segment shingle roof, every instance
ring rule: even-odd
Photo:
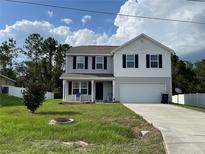
[[[114,77],[113,74],[101,74],[87,73],[63,73],[60,78],[62,79],[65,78],[74,78],[72,79],[81,78],[107,78],[105,77],[110,78]]]
[[[16,82],[16,81],[8,77],[1,74],[0,75],[2,78],[5,78],[11,81]]]
[[[82,46],[72,47],[66,52],[69,53],[86,54],[111,54],[112,50],[116,49],[116,48],[120,46],[103,46],[93,45],[89,45],[87,46]]]

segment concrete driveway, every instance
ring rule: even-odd
[[[144,117],[147,121],[151,123],[161,131],[164,139],[167,151],[168,154],[205,154],[205,113],[184,108],[173,105],[167,104],[123,104],[126,106],[138,114],[139,114]]]

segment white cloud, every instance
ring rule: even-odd
[[[47,11],[49,17],[52,18],[54,14],[53,11],[49,10],[48,9],[48,13]]]
[[[67,42],[73,46],[89,44],[98,44],[119,45],[125,42],[142,33],[148,34],[150,36],[158,40],[176,51],[177,54],[181,55],[205,49],[205,30],[203,25],[189,24],[180,23],[174,22],[168,22],[153,20],[142,19],[122,16],[116,16],[114,23],[114,26],[116,26],[116,32],[109,37],[107,33],[97,33],[93,30],[84,28],[73,31],[69,27],[70,20],[66,20],[60,19],[68,25],[66,26],[56,26],[46,21],[34,21],[24,20],[18,21],[12,25],[8,26],[7,25],[4,29],[0,29],[0,42],[4,41],[8,39],[8,37],[14,37],[17,41],[17,43],[22,45],[28,35],[32,33],[40,33],[44,37],[51,36],[55,38],[60,42]],[[191,3],[187,1],[182,1],[174,0],[170,1],[158,0],[153,1],[149,0],[142,0],[138,3],[134,0],[128,0],[120,7],[119,13],[123,14],[136,15],[141,15],[157,17],[178,19],[187,20],[205,21],[205,5],[201,5],[200,3]],[[90,20],[91,20],[91,16],[84,16],[81,20],[84,24]]]
[[[64,42],[67,36],[68,35],[70,34],[70,30],[69,27],[65,26],[62,26],[56,27],[50,23],[46,21],[38,21],[20,20],[22,21],[18,21],[14,24],[10,26],[6,26],[6,28],[0,30],[0,42],[2,42],[6,40],[10,37],[14,37],[19,45],[22,47],[26,37],[32,33],[38,33],[45,37],[51,36],[55,38],[60,42]]]
[[[62,19],[61,20],[61,21],[68,25],[72,22],[72,20],[68,18],[64,18]]]
[[[116,33],[111,36],[108,43],[115,43],[119,42],[121,43],[126,41],[136,36],[141,33],[145,33],[167,45],[172,48],[180,55],[192,52],[199,50],[205,49],[205,29],[198,25],[194,24],[188,24],[173,22],[168,22],[135,18],[120,16],[116,16],[114,24],[117,28]],[[139,15],[167,18],[183,20],[194,20],[198,21],[199,20],[204,21],[205,19],[204,15],[205,11],[205,6],[198,3],[191,3],[187,1],[182,1],[174,0],[170,1],[158,0],[153,1],[147,0],[142,0],[137,3],[133,0],[127,0],[121,7],[119,12],[120,14]]]
[[[81,22],[84,24],[91,20],[92,17],[88,15],[86,15],[82,17]]]
[[[88,29],[81,29],[77,31],[72,33],[72,35],[71,35],[66,38],[66,42],[69,43],[69,42],[74,45],[77,46],[75,45],[79,45],[83,44],[85,45],[92,44],[96,44],[95,41],[96,38],[97,40],[98,35],[94,32]]]
[[[121,16],[118,15],[115,19],[114,25],[117,27],[116,33],[113,35],[111,37],[109,41],[110,44],[121,44],[125,42],[125,40],[128,40],[142,33],[141,28],[137,28],[142,26],[144,21],[143,20],[131,17]],[[137,8],[139,4],[134,0],[130,0],[126,2],[125,3],[125,4],[121,6],[119,13],[119,14],[136,15],[138,14],[138,10],[135,8]]]

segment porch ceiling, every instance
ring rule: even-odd
[[[60,78],[61,79],[65,79],[80,80],[113,80],[114,78],[113,74],[99,74],[83,73],[63,73]]]

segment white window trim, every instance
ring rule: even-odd
[[[151,68],[159,68],[159,56],[157,54],[154,54],[150,55],[150,69]],[[157,67],[152,67],[151,62],[157,62]],[[152,58],[152,56],[156,56],[157,58],[157,60],[152,60],[151,56]]]
[[[95,68],[98,69],[104,69],[104,56],[96,56],[95,59],[96,59],[95,62]],[[102,57],[102,62],[97,62],[97,57]],[[102,64],[102,68],[97,68],[97,64]]]
[[[80,82],[78,81],[73,81],[72,84],[72,95],[77,95],[73,93],[73,90],[75,89],[79,89],[79,93],[80,91],[79,87],[80,88]],[[74,82],[79,82],[79,86],[78,88],[74,88],[74,83]]]
[[[72,95],[76,95],[77,94],[73,94],[73,90],[75,89],[79,89],[79,93],[82,95],[88,95],[88,83],[87,81],[72,81]],[[87,89],[87,94],[81,94],[81,89],[82,89],[81,83],[84,82],[85,82],[87,86],[86,88],[82,88],[84,89]],[[79,87],[78,88],[74,88],[74,82],[79,82]]]
[[[76,69],[85,69],[85,56],[76,56]],[[77,57],[83,57],[83,62],[81,63],[79,63],[77,59],[79,58]],[[78,64],[83,64],[83,68],[78,68]]]
[[[81,91],[82,89],[86,89],[87,91],[87,93],[86,94],[82,94],[80,95],[88,95],[88,82],[86,81],[82,81],[86,83],[86,88],[82,88],[82,82],[80,82],[80,93],[82,92]]]
[[[135,68],[135,55],[131,54],[127,54],[126,57],[126,68]],[[129,59],[129,62],[133,62],[133,67],[128,67],[127,63],[128,63],[128,58],[127,57],[129,56],[133,56],[133,61],[130,61]]]

